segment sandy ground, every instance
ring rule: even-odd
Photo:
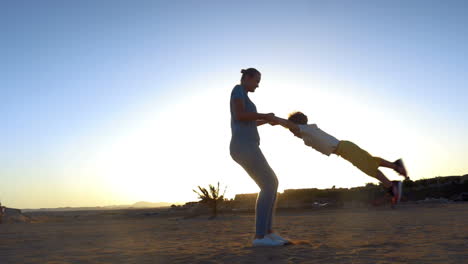
[[[32,216],[38,223],[17,223],[0,225],[0,263],[268,263],[468,263],[468,203],[457,204],[407,205],[394,210],[386,208],[370,209],[353,209],[277,212],[275,227],[281,235],[295,239],[302,239],[310,241],[310,245],[295,245],[272,248],[257,248],[251,247],[254,222],[254,214],[223,215],[213,221],[203,217],[184,219],[179,216],[168,216],[141,210],[52,213]]]

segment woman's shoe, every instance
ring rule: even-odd
[[[283,242],[285,244],[291,243],[290,242],[289,240],[282,237],[274,233],[269,233],[271,234],[267,234],[266,236],[271,238],[271,239]]]
[[[263,237],[265,238],[257,238],[253,240],[253,246],[282,246],[286,243],[276,240],[275,240],[268,236]]]

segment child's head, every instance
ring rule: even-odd
[[[308,121],[308,119],[306,115],[299,111],[295,111],[297,112],[290,113],[288,119],[290,121],[294,122],[295,124],[302,125],[306,125]]]
[[[301,125],[306,125],[308,121],[308,120],[307,116],[301,112],[297,111],[297,112],[290,113],[288,117],[288,120],[296,124]],[[302,138],[299,131],[291,129],[288,129],[297,137]]]

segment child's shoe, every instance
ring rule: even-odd
[[[402,194],[402,185],[403,185],[401,181],[392,181],[392,188],[391,186],[388,190],[392,197],[391,203],[392,201],[392,206],[394,206],[400,202]]]
[[[401,175],[408,179],[410,178],[408,177],[406,169],[402,160],[403,159],[399,159],[394,162],[393,162],[397,167],[396,171]]]

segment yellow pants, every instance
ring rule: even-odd
[[[358,146],[352,142],[348,141],[340,141],[335,152],[338,155],[347,160],[362,171],[372,177],[376,177],[378,169],[381,163],[381,158],[372,156],[366,151],[362,149]]]

